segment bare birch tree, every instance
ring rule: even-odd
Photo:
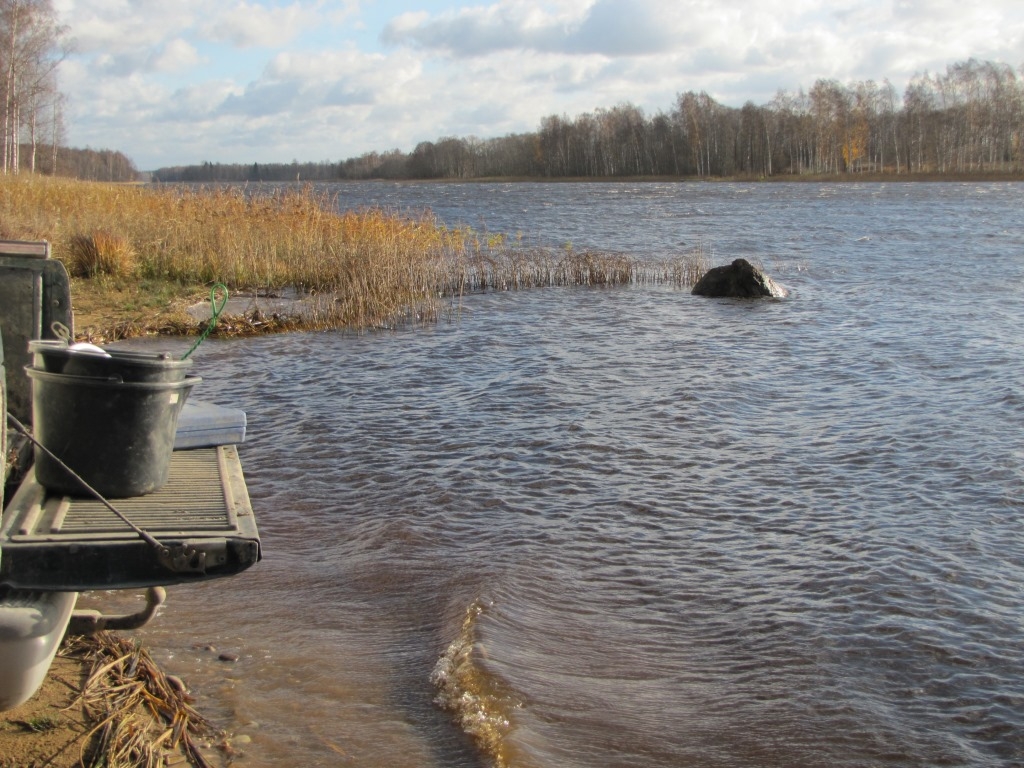
[[[4,78],[3,132],[2,166],[3,173],[19,173],[23,128],[29,128],[34,146],[41,110],[49,111],[51,101],[57,97],[56,70],[65,53],[60,47],[65,30],[58,24],[51,0],[0,0],[0,65]],[[32,164],[34,169],[35,156],[33,147]]]

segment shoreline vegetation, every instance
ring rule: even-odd
[[[219,318],[212,335],[241,336],[304,330],[361,330],[431,322],[458,316],[463,297],[475,292],[575,285],[603,286],[630,283],[692,286],[711,265],[703,243],[661,261],[642,261],[621,253],[534,246],[522,236],[445,227],[428,210],[406,215],[379,209],[339,211],[334,190],[345,184],[261,183],[193,185],[95,182],[30,175],[0,176],[0,239],[49,240],[53,257],[62,261],[71,275],[76,339],[99,343],[146,335],[196,336],[207,330],[211,286],[222,282],[236,298]],[[866,174],[790,177],[798,182],[1022,181],[1024,176],[1001,173],[876,175]],[[636,178],[637,183],[670,179]],[[779,183],[779,176],[761,181]]]
[[[269,312],[258,308],[220,315],[214,335],[248,335],[295,330],[366,329],[430,322],[459,313],[462,297],[474,292],[574,285],[600,286],[638,282],[691,286],[709,265],[701,246],[661,262],[641,262],[624,254],[531,246],[520,237],[444,227],[427,211],[407,216],[378,209],[340,211],[331,192],[310,185],[150,186],[87,182],[51,177],[23,176],[0,178],[0,238],[50,241],[52,256],[62,261],[71,275],[76,338],[99,343],[148,334],[195,335],[205,331],[209,312],[201,320],[187,310],[210,296],[210,286],[221,282],[234,294],[267,299],[280,310]]]

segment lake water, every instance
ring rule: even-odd
[[[718,264],[744,255],[792,291],[783,301],[707,300],[664,286],[548,290],[469,297],[458,321],[393,332],[301,334],[225,342],[206,341],[193,359],[204,380],[194,396],[247,410],[250,436],[240,450],[265,547],[265,560],[241,577],[173,589],[160,618],[140,634],[159,659],[189,682],[202,710],[242,739],[235,765],[413,767],[1024,766],[1024,184],[714,184],[355,184],[336,187],[342,205],[433,211],[446,223],[523,235],[532,242],[663,256],[702,243]],[[240,656],[234,664],[217,661],[220,650]]]

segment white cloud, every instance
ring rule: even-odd
[[[1024,64],[1024,3],[1008,0],[772,0],[477,0],[475,5],[445,7],[443,0],[380,3],[367,0],[234,0],[229,4],[182,0],[55,0],[55,7],[78,41],[77,52],[61,66],[61,86],[73,99],[68,131],[73,144],[122,148],[144,168],[209,159],[233,162],[336,158],[395,147],[410,150],[417,142],[447,135],[493,136],[536,129],[545,114],[576,114],[629,101],[651,112],[670,108],[678,92],[703,89],[726,104],[765,103],[780,89],[810,88],[818,78],[891,80],[900,92],[909,77],[927,69],[934,72],[970,57]]]
[[[684,0],[668,3],[657,0],[593,0],[584,4],[551,5],[513,0],[500,1],[431,15],[420,12],[398,16],[381,32],[383,42],[455,58],[487,57],[497,51],[535,51],[576,56],[593,54],[608,57],[672,57],[665,68],[660,61],[649,65],[654,76],[678,63],[680,73],[705,73],[700,67],[710,65],[712,73],[728,70],[738,75],[757,75],[762,68],[803,69],[810,81],[819,76],[855,78],[867,76],[907,79],[920,61],[947,62],[967,57],[995,54],[1017,65],[1024,52],[1024,5],[1008,0],[984,0],[969,4],[956,0],[826,2],[822,0],[766,0],[760,3],[749,0]],[[881,73],[878,66],[892,62],[900,71]],[[900,48],[915,52],[912,57],[898,55]]]
[[[180,38],[176,38],[167,42],[163,48],[152,60],[153,69],[160,72],[173,72],[192,68],[200,63],[200,57],[196,49],[188,42]]]
[[[609,57],[659,55],[701,45],[728,45],[739,39],[754,37],[760,32],[778,27],[777,18],[795,15],[801,3],[711,3],[704,0],[685,0],[669,3],[652,0],[594,0],[549,12],[532,3],[506,0],[486,5],[452,11],[433,17],[421,12],[398,16],[383,30],[382,39],[390,45],[410,45],[428,51],[438,51],[457,57],[481,56],[502,50],[524,50],[571,55],[599,54]]]
[[[219,11],[213,18],[200,26],[200,33],[211,42],[225,42],[240,48],[256,46],[277,47],[292,42],[303,30],[316,26],[320,17],[316,8],[310,8],[296,2],[283,6],[266,6],[259,3],[237,2],[230,8]]]
[[[334,24],[341,23],[352,10],[350,3],[323,9],[322,3],[292,2],[285,4],[238,1],[227,7],[200,0],[57,0],[55,9],[75,40],[77,54],[118,54],[160,44],[175,38],[193,39],[236,48],[260,46],[278,48],[291,42],[304,32],[320,27],[327,18]]]
[[[316,54],[282,53],[273,57],[259,78],[246,85],[241,91],[229,95],[216,111],[220,114],[263,116],[280,113],[294,113],[306,116],[322,109],[375,104],[390,98],[401,98],[403,88],[421,73],[419,62],[406,55],[384,56],[353,51]]]
[[[226,101],[238,95],[240,90],[230,81],[206,81],[200,85],[190,86],[178,90],[161,99],[158,111],[160,121],[165,127],[177,124],[188,125],[197,125],[206,123]]]
[[[644,0],[597,0],[591,8],[579,27],[566,37],[567,49],[613,56],[627,56],[661,54],[673,49],[683,37],[684,30],[676,13],[666,10],[663,5],[659,8]],[[679,5],[673,5],[669,8],[679,9]]]
[[[54,4],[59,17],[68,26],[71,37],[75,40],[76,53],[80,55],[118,55],[133,52],[135,58],[146,58],[137,52],[183,35],[195,25],[195,20],[202,15],[205,5],[197,0],[109,0],[61,0]]]
[[[384,28],[380,37],[386,44],[397,45],[409,44],[430,51],[440,51],[456,56],[484,56],[498,51],[524,49],[546,51],[562,48],[573,25],[578,26],[584,17],[571,13],[550,13],[538,7],[536,3],[527,3],[510,0],[485,6],[477,6],[446,12],[435,18],[421,12],[401,14]]]

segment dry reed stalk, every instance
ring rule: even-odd
[[[691,251],[672,258],[648,261],[640,265],[634,276],[634,281],[640,283],[665,283],[679,288],[693,286],[712,265],[711,257],[703,242],[699,242]]]
[[[213,768],[199,748],[195,738],[213,733],[210,724],[189,704],[183,686],[163,673],[145,650],[136,641],[120,638],[108,632],[101,632],[86,638],[76,638],[71,641],[72,650],[85,648],[93,659],[93,668],[81,694],[85,712],[96,725],[83,740],[83,746],[94,734],[97,738],[92,760],[83,754],[81,764],[111,768],[156,768],[163,765],[166,751],[181,749],[195,767]]]
[[[444,227],[428,212],[401,216],[379,209],[341,211],[335,194],[309,186],[151,187],[91,183],[39,177],[0,177],[0,220],[8,237],[50,239],[56,257],[76,264],[76,249],[95,248],[83,270],[94,275],[105,251],[121,253],[122,271],[134,269],[138,279],[176,282],[184,285],[223,282],[231,288],[294,289],[309,295],[332,296],[302,321],[317,327],[366,327],[439,317],[447,298],[479,291],[521,289],[554,285],[609,285],[636,282],[667,282],[692,285],[702,268],[703,248],[667,263],[645,264],[620,254],[524,247],[520,240]]]

